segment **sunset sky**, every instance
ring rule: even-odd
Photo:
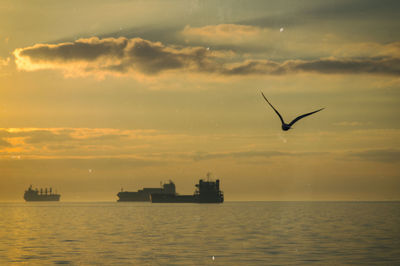
[[[398,1],[194,1],[104,1],[26,1],[2,0],[0,8],[0,201],[22,201],[24,190],[31,184],[35,187],[52,187],[61,193],[61,201],[114,200],[121,189],[132,191],[145,187],[158,187],[161,181],[173,180],[180,194],[192,194],[195,184],[209,172],[220,181],[227,201],[244,200],[400,200],[400,26]],[[323,108],[327,109],[302,120],[286,133],[281,130],[279,119],[261,96],[261,90],[288,122],[300,114]]]

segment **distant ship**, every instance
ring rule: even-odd
[[[27,191],[25,191],[24,196],[25,201],[59,201],[60,199],[60,194],[53,193],[51,188],[48,190],[46,187],[43,191],[42,187],[39,191],[37,188],[35,189],[32,188],[32,186],[31,184]]]
[[[200,179],[198,184],[196,184],[196,192],[192,195],[180,195],[176,193],[172,194],[152,193],[151,198],[152,203],[223,203],[224,199],[223,193],[220,189],[220,183],[218,178],[216,181],[208,181],[210,180],[205,181]]]
[[[122,191],[117,194],[118,198],[119,196],[118,202],[123,202],[132,201],[137,202],[168,203],[223,203],[224,199],[223,193],[220,189],[220,182],[218,178],[216,181],[209,181],[209,174],[207,181],[200,179],[198,184],[195,185],[197,189],[193,195],[180,195],[176,193],[176,189],[175,184],[171,181],[168,183],[163,184],[160,188],[144,188],[135,192]]]
[[[118,202],[134,201],[139,202],[146,202],[146,201],[150,202],[151,200],[151,194],[155,193],[163,195],[164,194],[168,194],[175,195],[176,193],[175,188],[175,184],[171,181],[168,182],[170,183],[166,183],[161,186],[163,187],[157,188],[144,188],[136,192],[122,191],[117,194],[118,198],[119,196]]]

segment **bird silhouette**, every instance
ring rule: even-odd
[[[279,117],[281,121],[282,125],[282,130],[285,131],[290,130],[294,123],[295,123],[299,120],[305,117],[320,111],[324,109],[325,108],[322,108],[318,110],[308,113],[301,115],[292,120],[289,124],[286,124],[283,119],[279,112],[275,109],[262,92],[261,93],[263,97],[276,113]]]

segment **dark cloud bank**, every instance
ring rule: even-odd
[[[365,160],[382,162],[391,163],[400,161],[400,150],[396,149],[378,149],[374,150],[369,150],[358,152],[353,152],[349,154],[350,156]]]
[[[15,50],[14,54],[18,68],[28,70],[42,68],[69,69],[74,68],[87,74],[94,74],[98,72],[113,74],[137,73],[147,75],[155,75],[161,72],[172,70],[186,71],[194,73],[212,73],[217,75],[234,76],[259,75],[280,75],[306,72],[310,73],[331,74],[370,74],[395,76],[400,74],[400,59],[396,57],[354,59],[350,58],[344,59],[292,60],[277,62],[266,60],[250,60],[232,63],[232,56],[228,59],[224,51],[211,51],[204,47],[166,46],[159,42],[153,42],[139,38],[128,39],[123,37],[101,39],[95,37],[66,43],[54,44],[42,44]]]

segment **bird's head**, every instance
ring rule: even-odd
[[[283,131],[287,131],[292,128],[290,126],[286,124],[282,124],[282,129]]]

